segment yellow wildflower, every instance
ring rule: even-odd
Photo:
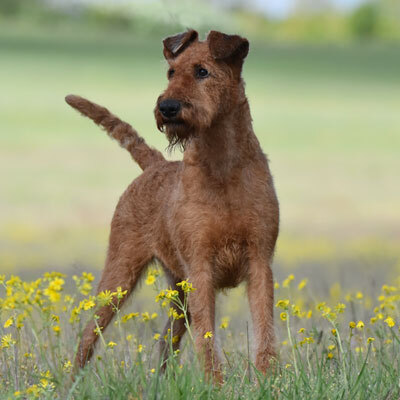
[[[64,362],[63,366],[63,370],[68,373],[71,372],[73,365],[71,362],[72,361],[66,360],[68,361]]]
[[[94,277],[92,273],[83,272],[82,274],[83,278],[90,282],[94,280]]]
[[[11,334],[7,334],[2,337],[0,343],[0,348],[8,348],[16,343],[17,342],[13,339]]]
[[[60,300],[61,296],[59,292],[55,290],[54,290],[49,287],[44,290],[44,293],[49,299],[52,303],[56,303]]]
[[[128,320],[133,319],[139,316],[139,313],[138,312],[135,312],[127,314],[123,316],[122,315],[121,321],[122,323],[126,323]]]
[[[91,298],[83,300],[82,306],[84,310],[88,310],[96,306],[95,305],[94,299],[92,296]]]
[[[6,282],[7,286],[14,287],[16,287],[20,285],[22,281],[21,280],[18,276],[11,275],[10,279]]]
[[[145,346],[141,344],[139,344],[137,348],[137,352],[140,353],[144,350]]]
[[[338,303],[335,308],[336,312],[339,313],[343,313],[346,308],[346,305],[342,303]]]
[[[8,318],[4,324],[4,328],[7,328],[11,326],[12,324],[13,326],[13,319],[11,316],[9,319]]]
[[[355,350],[357,353],[361,353],[365,351],[364,350],[363,347],[356,347]]]
[[[390,328],[394,327],[396,323],[395,324],[395,320],[391,317],[389,317],[384,320],[384,321]]]
[[[83,272],[81,277],[79,277],[75,275],[73,276],[73,280],[74,280],[80,293],[81,293],[86,296],[90,293],[92,289],[92,285],[90,284],[94,279],[94,278],[93,274],[89,273]]]
[[[356,327],[356,323],[354,321],[350,321],[352,322],[349,322],[349,327],[350,329],[354,329]]]
[[[97,299],[99,303],[100,306],[110,305],[112,301],[113,297],[113,295],[110,290],[100,292],[97,296]]]
[[[276,302],[276,307],[283,308],[281,309],[287,310],[290,302],[288,299],[281,299],[283,300],[278,300],[277,304]]]
[[[101,330],[104,328],[97,326],[93,331],[96,335],[100,335],[101,334]]]
[[[122,291],[122,289],[119,285],[119,287],[117,287],[117,291],[113,294],[116,294],[117,298],[118,299],[120,300],[121,299],[127,294],[127,290]]]
[[[165,291],[164,290],[160,291],[159,295],[158,293],[155,299],[156,303],[157,302],[162,299],[164,299],[166,295],[165,296]]]
[[[86,296],[87,295],[91,292],[92,288],[92,286],[91,284],[87,282],[83,282],[79,287],[79,291],[84,295]]]
[[[368,344],[373,342],[374,340],[375,342],[375,338],[373,337],[368,337],[367,342]]]
[[[282,321],[286,321],[288,316],[287,312],[281,312],[280,315],[280,317]]]
[[[177,320],[185,317],[183,313],[180,314],[172,307],[171,306],[168,312],[168,317],[175,319],[173,320]]]
[[[117,345],[118,344],[112,341],[109,341],[107,345],[110,349],[111,347],[111,349]]]
[[[307,284],[308,283],[308,279],[303,279],[298,285],[298,290],[302,290]]]
[[[143,312],[142,314],[142,318],[143,322],[148,322],[151,318],[150,319],[150,314],[147,312]]]
[[[165,292],[165,297],[170,300],[175,299],[179,296],[179,292],[177,290],[167,289],[166,294]]]
[[[197,289],[193,288],[192,283],[191,283],[186,280],[184,280],[176,284],[176,286],[181,287],[181,288],[185,294],[186,293],[192,292]]]
[[[155,280],[156,282],[156,277],[154,275],[150,274],[146,277],[145,284],[150,286],[150,285],[154,284]]]
[[[40,387],[41,387],[46,390],[50,390],[54,389],[55,385],[47,379],[46,378],[42,378],[41,380],[40,378]]]
[[[229,325],[230,318],[228,317],[223,317],[221,321],[220,328],[223,329],[227,329]]]
[[[54,314],[51,315],[51,320],[55,322],[59,322],[59,320],[60,320],[58,315]]]
[[[213,337],[213,333],[211,331],[207,331],[204,335],[203,337],[206,339],[211,338]]]
[[[159,340],[159,339],[161,335],[159,333],[155,333],[157,334],[154,334],[153,338],[155,341]]]
[[[382,287],[382,291],[387,292],[385,293],[389,294],[393,292],[396,292],[397,291],[396,287],[392,286],[389,286],[385,284]]]
[[[178,342],[180,338],[179,335],[176,335],[172,337],[172,343],[174,344]]]
[[[357,329],[362,330],[364,327],[364,322],[360,320],[360,322],[359,320],[356,326]]]
[[[290,274],[282,283],[282,287],[284,288],[288,288],[290,285],[291,281],[295,280],[294,279],[294,275],[292,274]]]
[[[39,398],[40,395],[42,391],[41,387],[40,389],[37,384],[34,384],[26,389],[26,394],[31,395],[33,395],[34,398]]]

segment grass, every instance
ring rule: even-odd
[[[293,399],[297,398],[318,399],[395,399],[399,397],[398,378],[400,341],[398,328],[400,289],[398,280],[377,290],[372,299],[365,290],[344,294],[337,285],[321,298],[308,288],[308,279],[298,280],[292,274],[282,281],[275,282],[276,304],[277,357],[272,368],[265,376],[255,369],[249,351],[249,343],[252,339],[251,328],[239,334],[232,314],[218,319],[216,329],[207,340],[220,339],[222,348],[224,381],[222,386],[212,384],[205,376],[195,354],[191,338],[187,336],[181,351],[172,353],[168,360],[166,374],[161,374],[157,343],[165,339],[171,345],[173,331],[162,338],[161,328],[172,303],[179,304],[180,311],[174,318],[187,318],[185,306],[177,300],[173,288],[161,290],[165,284],[157,268],[152,267],[147,274],[146,284],[154,288],[153,301],[146,303],[149,311],[135,312],[129,304],[122,309],[117,305],[126,293],[121,290],[108,294],[92,295],[93,274],[84,273],[71,280],[60,273],[46,273],[40,278],[30,282],[15,276],[0,276],[1,292],[0,358],[2,362],[0,378],[0,398],[81,399],[101,398],[126,399],[187,399]],[[76,341],[86,321],[94,317],[98,306],[110,303],[112,298],[114,303],[115,320],[106,331],[100,331],[99,343],[92,362],[71,381],[73,355],[76,350]],[[192,289],[187,287],[187,297]]]

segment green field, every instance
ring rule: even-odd
[[[167,145],[166,139],[156,128],[152,112],[157,96],[166,85],[165,66],[161,50],[161,38],[65,29],[53,32],[6,26],[0,32],[1,76],[0,109],[1,128],[0,161],[1,186],[0,209],[0,258],[4,270],[11,272],[29,267],[63,267],[75,262],[95,266],[102,265],[110,219],[118,198],[125,188],[140,172],[129,156],[89,121],[80,117],[63,102],[67,93],[80,94],[104,105],[134,125],[149,143],[163,151]],[[400,51],[393,45],[292,45],[253,41],[244,72],[256,133],[269,157],[281,206],[282,226],[277,258],[283,260],[319,255],[334,255],[338,251],[351,254],[355,249],[375,247],[384,253],[393,250],[400,235],[400,191],[399,187],[400,151]],[[177,151],[171,157],[180,158],[181,154]]]

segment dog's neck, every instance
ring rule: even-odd
[[[184,163],[187,165],[194,165],[198,166],[212,179],[222,183],[228,181],[232,176],[236,176],[238,170],[246,167],[251,162],[258,159],[263,156],[259,142],[254,133],[252,126],[252,121],[248,102],[244,94],[242,99],[230,113],[217,120],[207,129],[197,132],[188,145],[184,153]]]

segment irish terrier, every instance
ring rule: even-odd
[[[197,31],[191,30],[165,39],[163,52],[168,64],[168,87],[158,99],[154,112],[158,129],[166,134],[170,147],[179,146],[184,149],[182,161],[167,162],[160,152],[149,147],[133,128],[102,107],[80,97],[71,95],[66,97],[66,102],[101,126],[128,151],[144,172],[133,181],[121,197],[112,220],[107,259],[97,291],[114,290],[120,286],[130,294],[149,263],[156,259],[163,267],[171,288],[180,290],[176,283],[187,278],[197,290],[189,294],[188,310],[195,337],[196,350],[203,360],[207,374],[212,373],[217,380],[221,379],[219,357],[215,350],[214,338],[204,338],[205,332],[215,332],[215,299],[217,290],[236,286],[245,280],[248,285],[248,298],[252,315],[256,345],[255,366],[264,373],[274,352],[273,309],[273,281],[271,265],[279,227],[279,208],[267,160],[252,129],[252,121],[241,75],[242,66],[249,49],[249,42],[240,36],[211,31],[205,41],[199,41]],[[94,332],[94,322],[89,322],[83,333],[75,361],[77,367],[83,367],[92,355],[94,345],[98,337]],[[113,316],[112,306],[104,306],[97,311],[99,326],[106,328]],[[173,335],[181,339],[186,329],[183,319],[174,321]],[[167,321],[165,331],[172,325]],[[161,345],[161,353],[167,350]]]

